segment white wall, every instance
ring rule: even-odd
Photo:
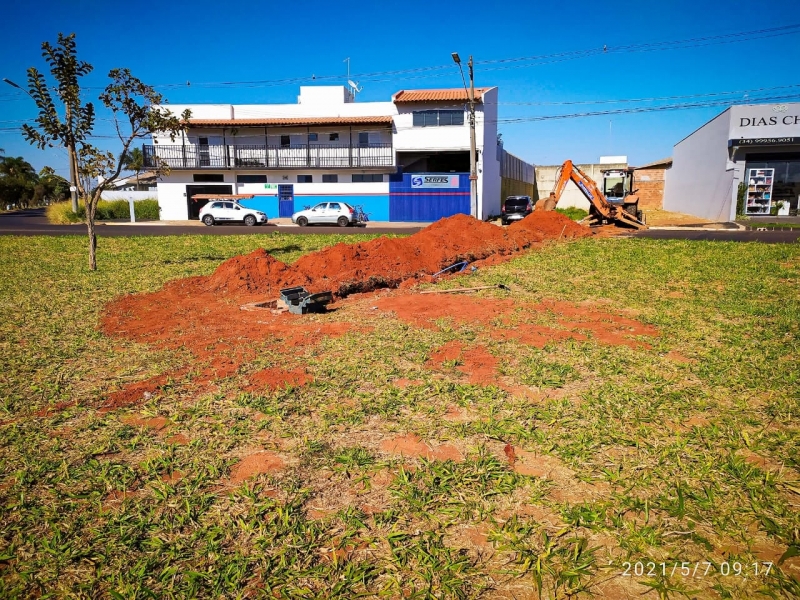
[[[728,160],[728,143],[731,121],[731,110],[728,109],[674,146],[673,163],[669,177],[665,183],[663,210],[689,214],[711,220],[729,220],[735,211],[735,188],[734,175],[735,165]]]
[[[480,114],[480,129],[476,126],[476,136],[479,130],[483,135],[478,143],[481,150],[478,163],[479,179],[479,214],[481,219],[486,219],[492,216],[501,215],[501,176],[500,171],[501,165],[499,151],[497,144],[497,121],[498,89],[494,87],[483,93],[483,110]]]
[[[339,181],[335,183],[322,183],[323,170],[271,171],[227,171],[223,173],[224,182],[194,183],[192,172],[173,171],[170,175],[164,176],[159,183],[158,197],[162,220],[188,220],[187,198],[185,194],[187,185],[230,185],[233,194],[250,194],[262,196],[277,196],[277,188],[273,187],[268,188],[262,183],[236,183],[236,175],[251,174],[266,175],[270,184],[291,184],[296,198],[296,206],[302,206],[302,196],[367,195],[389,195],[389,173],[383,173],[384,182],[352,182],[352,174],[366,171],[337,169],[330,172],[337,174]],[[297,183],[297,175],[312,174],[313,183]],[[151,197],[156,197],[155,193],[149,193]],[[212,174],[220,172],[211,170]]]
[[[102,192],[101,199],[106,200],[127,200],[131,199],[135,201],[150,199],[158,199],[158,192],[154,190],[152,191],[114,191],[108,190]]]
[[[399,114],[394,117],[395,134],[394,139],[394,146],[396,151],[439,151],[470,150],[470,140],[469,117],[468,111],[464,109],[464,124],[460,126],[424,127],[413,127],[413,112],[425,110],[440,109],[455,109],[464,107],[464,103],[454,103],[448,106],[441,103],[415,103],[409,104],[401,104],[399,108]],[[476,138],[478,147],[482,147],[482,108],[480,104],[476,104]]]

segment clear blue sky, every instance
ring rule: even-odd
[[[461,79],[449,56],[452,51],[484,61],[596,49],[607,45],[610,52],[576,59],[477,64],[476,86],[499,86],[500,120],[686,102],[682,100],[621,104],[525,105],[704,94],[800,84],[800,34],[763,37],[759,40],[647,52],[615,51],[622,46],[657,43],[786,26],[800,22],[797,0],[776,0],[765,5],[749,1],[676,0],[672,3],[622,2],[607,4],[577,0],[569,3],[521,2],[349,2],[312,1],[276,2],[206,1],[114,4],[92,0],[68,2],[47,1],[7,3],[0,26],[0,76],[24,85],[27,66],[45,67],[39,51],[42,40],[55,41],[58,32],[77,34],[79,56],[96,67],[84,85],[104,87],[109,68],[126,67],[148,84],[183,84],[160,89],[171,103],[295,103],[300,82],[281,85],[269,84],[207,86],[203,83],[257,81],[335,75],[341,78],[324,83],[346,83],[346,57],[351,57],[351,72],[364,88],[359,101],[386,101],[399,89],[461,86]],[[606,154],[626,154],[633,165],[669,156],[675,143],[724,109],[707,107],[698,109],[499,124],[507,150],[537,164],[557,164],[568,158],[591,163]],[[5,130],[35,116],[32,100],[0,83],[0,145],[9,157],[22,155],[38,169],[47,164],[66,174],[67,154],[58,150],[40,151],[28,145],[18,132]],[[450,65],[449,69],[368,78],[362,74]],[[110,122],[100,121],[95,133],[110,134]],[[800,87],[771,93],[796,94],[789,100],[800,100]],[[99,90],[86,92],[95,101]],[[730,98],[742,101],[743,93]]]

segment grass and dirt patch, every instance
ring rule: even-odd
[[[579,221],[587,217],[589,213],[588,211],[581,208],[575,207],[568,207],[561,209],[554,209],[558,212],[564,215],[573,220]]]
[[[85,271],[82,238],[0,238],[3,374],[0,378],[0,597],[284,597],[533,598],[592,597],[793,598],[799,594],[800,442],[797,422],[800,247],[795,246],[625,239],[595,239],[554,243],[441,285],[507,284],[513,292],[489,291],[476,296],[444,296],[382,291],[340,299],[329,314],[294,317],[240,311],[236,302],[205,327],[196,312],[174,307],[183,320],[104,336],[98,329],[111,301],[124,293],[154,292],[175,278],[210,274],[227,258],[263,247],[285,263],[353,236],[279,235],[100,238],[100,272]],[[201,349],[185,342],[205,330]]]

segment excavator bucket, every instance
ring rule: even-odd
[[[641,230],[643,229],[647,229],[647,225],[643,222],[638,219],[634,216],[622,209],[617,209],[613,219],[618,222]]]

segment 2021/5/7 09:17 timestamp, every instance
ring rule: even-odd
[[[735,561],[726,561],[718,563],[707,561],[692,562],[688,561],[680,562],[655,562],[649,561],[627,562],[622,563],[623,571],[621,576],[650,577],[657,576],[704,577],[717,573],[723,576],[750,577],[765,577],[769,575],[773,565],[773,562],[754,562],[750,563]]]

